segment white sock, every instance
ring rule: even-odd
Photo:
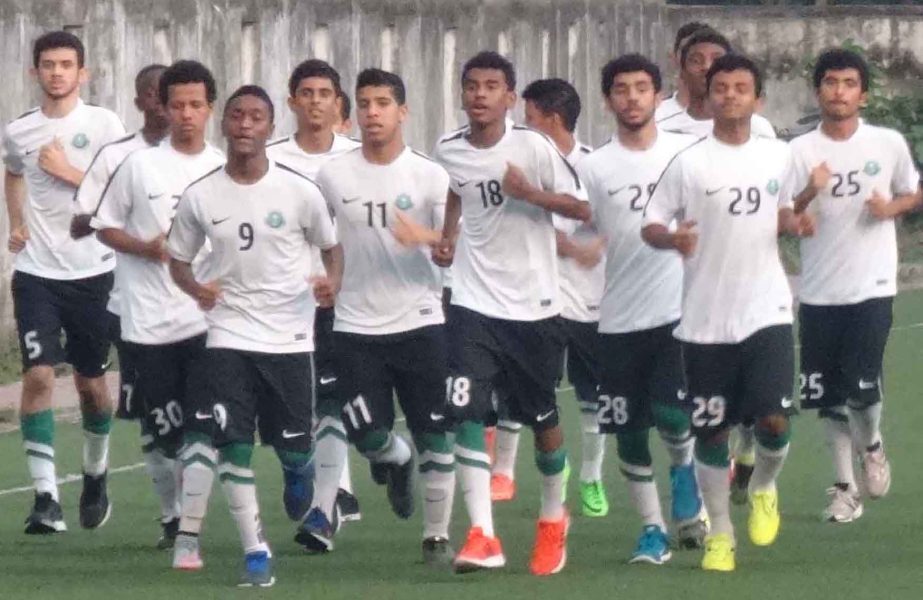
[[[165,456],[161,450],[155,448],[143,453],[146,470],[153,483],[155,491],[160,501],[161,511],[161,518],[164,523],[179,517],[180,513],[178,488],[175,474],[176,468],[176,461]]]
[[[605,438],[600,432],[595,412],[581,412],[582,437],[581,435],[582,444],[580,482],[589,482],[602,481],[602,465],[604,456]]]
[[[848,410],[849,422],[855,444],[858,450],[865,453],[870,447],[874,446],[882,441],[880,428],[882,409],[882,403],[878,402],[862,410],[850,408]]]
[[[403,465],[412,458],[412,452],[408,443],[400,436],[393,433],[389,433],[387,442],[384,447],[376,451],[366,454],[371,462],[384,463]]]
[[[663,517],[656,483],[653,478],[653,471],[651,467],[646,467],[621,463],[621,469],[626,478],[630,499],[641,518],[643,525],[656,525],[666,532],[667,528]]]
[[[564,503],[565,469],[558,473],[551,475],[541,474],[542,481],[540,519],[548,521],[559,521],[564,515]]]
[[[323,416],[318,424],[314,455],[315,471],[315,488],[312,503],[312,508],[318,507],[328,518],[332,518],[333,510],[343,471],[348,461],[348,446],[346,440],[346,432],[341,420],[328,416]]]
[[[683,434],[679,436],[675,436],[659,430],[658,432],[664,444],[670,459],[672,466],[684,466],[690,464],[693,459],[694,438],[688,430]]]
[[[734,536],[734,531],[730,516],[729,497],[730,492],[729,467],[718,467],[707,465],[696,459],[695,464],[696,474],[705,506],[711,522],[711,534],[725,533]]]
[[[516,422],[500,420],[497,425],[494,460],[494,464],[492,469],[492,473],[505,475],[511,479],[515,479],[515,467],[517,458],[520,432],[522,425]]]
[[[841,413],[838,409],[837,414],[842,414],[843,420],[839,420],[828,417],[823,418],[825,428],[827,445],[831,453],[835,474],[835,483],[847,484],[849,491],[854,492],[858,490],[855,477],[854,462],[853,441],[844,406]]]
[[[437,453],[426,450],[420,456],[420,468],[423,487],[423,511],[424,517],[423,538],[439,537],[448,539],[454,498],[455,478],[455,463],[453,454]],[[451,469],[447,471],[438,469],[439,467]]]
[[[353,489],[351,479],[350,465],[348,455],[348,446],[345,458],[344,456],[343,467],[340,477],[338,487],[352,494]]]
[[[109,434],[98,434],[84,430],[83,465],[83,470],[87,475],[98,476],[106,472],[108,466],[109,444]]]
[[[231,514],[237,525],[241,541],[245,554],[262,551],[269,552],[269,547],[263,535],[262,525],[260,517],[253,471],[227,463],[221,463],[218,468]]]
[[[59,500],[58,488],[56,480],[56,471],[54,459],[55,454],[53,446],[30,441],[25,441],[23,445],[27,456],[27,465],[36,493],[49,493],[55,501]]]
[[[206,513],[214,479],[214,466],[218,459],[217,452],[214,448],[202,442],[195,442],[184,447],[179,454],[179,458],[182,464],[182,478],[180,500],[180,519],[179,530],[186,533],[200,533]]]
[[[755,430],[753,425],[748,426],[741,424],[735,429],[738,435],[733,454],[735,462],[742,464],[751,466],[755,464],[756,448]]]
[[[472,527],[480,527],[486,536],[493,537],[494,532],[490,491],[490,481],[491,473],[489,465],[489,458],[486,452],[479,452],[465,448],[456,444],[454,448],[459,482]]]
[[[750,493],[769,491],[776,491],[776,481],[784,464],[790,444],[786,443],[784,447],[777,449],[769,449],[757,443],[756,458],[748,489]]]

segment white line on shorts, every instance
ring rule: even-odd
[[[136,463],[115,468],[109,470],[109,474],[121,473],[136,470],[145,466],[145,462]],[[31,491],[34,489],[33,486],[24,486],[0,490],[0,496],[2,496]],[[83,480],[82,474],[69,474],[57,479],[57,484],[60,485]]]

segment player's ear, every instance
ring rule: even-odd
[[[399,123],[403,123],[406,119],[409,113],[409,109],[406,103],[399,106]]]
[[[754,109],[755,113],[759,113],[762,112],[764,106],[765,94],[757,97]]]
[[[515,107],[517,100],[517,95],[515,91],[509,90],[506,96],[506,100],[507,110],[511,110]]]
[[[868,104],[868,93],[867,91],[863,91],[860,96],[859,103],[859,107],[865,109],[863,108],[867,108]]]
[[[288,108],[293,112],[297,111],[296,110],[296,103],[295,105],[296,98],[293,96],[289,96],[286,101]]]
[[[81,85],[87,83],[90,78],[90,71],[85,67],[81,67],[78,71],[78,81]]]

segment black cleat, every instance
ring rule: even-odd
[[[173,549],[175,540],[178,533],[180,520],[178,517],[166,522],[161,522],[162,534],[156,545],[157,549],[164,550]]]
[[[401,519],[408,519],[414,512],[413,474],[415,465],[412,457],[402,465],[387,464],[387,497],[394,513]]]
[[[26,521],[25,533],[32,535],[41,535],[57,533],[66,531],[66,525],[63,519],[63,513],[60,504],[52,498],[51,493],[46,492],[35,494],[33,509]]]
[[[327,553],[334,549],[334,536],[339,526],[336,506],[334,510],[333,521],[329,520],[319,507],[314,507],[307,514],[297,530],[294,538],[295,542],[303,546],[308,553],[315,554]]]
[[[336,505],[339,511],[340,520],[345,522],[361,520],[361,515],[359,502],[355,495],[340,487],[336,497]]]
[[[374,482],[378,485],[386,485],[387,481],[387,474],[389,465],[386,463],[382,463],[370,462],[370,466],[371,476]]]
[[[424,539],[422,543],[422,550],[423,560],[425,564],[438,568],[442,567],[449,568],[453,565],[455,554],[450,544],[448,539],[436,536]]]
[[[83,489],[80,497],[79,512],[80,526],[86,529],[93,529],[103,526],[110,517],[112,508],[107,495],[107,476],[105,472],[99,476],[83,475]]]

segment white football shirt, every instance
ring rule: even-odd
[[[91,235],[75,241],[69,234],[75,188],[69,184],[48,174],[38,166],[40,148],[56,139],[60,141],[69,162],[76,169],[85,171],[101,147],[126,135],[124,126],[114,112],[78,101],[77,106],[62,118],[49,118],[37,107],[8,124],[4,130],[2,156],[8,172],[24,176],[26,187],[23,215],[30,237],[24,249],[15,256],[13,269],[36,276],[58,280],[75,280],[95,276],[113,270],[116,254]]]
[[[605,277],[605,286],[599,313],[599,329],[601,333],[616,334],[655,328],[680,319],[682,286],[682,261],[678,253],[657,250],[645,244],[640,235],[645,206],[661,174],[676,154],[696,141],[694,136],[659,131],[652,146],[644,150],[633,150],[622,145],[617,136],[585,158],[576,168],[585,187],[593,209],[593,219],[599,233],[607,239]]]
[[[194,181],[221,166],[225,160],[222,153],[210,145],[194,156],[175,151],[168,138],[158,146],[133,152],[116,171],[90,224],[97,230],[109,228],[120,229],[139,240],[147,241],[169,232],[182,191]],[[168,265],[130,254],[122,254],[119,258],[121,274],[126,285],[122,289],[121,316],[122,338],[129,342],[152,345],[172,343],[203,333],[206,329],[205,320],[196,303],[176,286],[169,273]]]
[[[685,112],[686,109],[678,102],[678,92],[674,92],[671,96],[663,100],[657,108],[654,117],[656,123],[668,118],[673,117]]]
[[[797,194],[807,186],[811,170],[825,161],[833,174],[827,187],[812,201],[807,210],[816,217],[816,234],[812,237],[802,239],[800,244],[802,267],[799,291],[800,300],[808,304],[831,305],[855,304],[871,298],[894,296],[897,291],[897,272],[898,254],[894,219],[878,220],[871,215],[865,204],[875,190],[887,199],[917,191],[920,179],[907,144],[898,131],[862,123],[850,139],[839,141],[827,137],[819,128],[791,141],[794,163],[794,190]]]
[[[336,234],[328,209],[316,184],[286,166],[270,161],[268,172],[257,182],[247,185],[235,182],[223,168],[216,169],[187,188],[181,199],[169,237],[168,248],[173,258],[192,263],[207,240],[212,248],[203,264],[210,281],[218,281],[221,291],[216,307],[204,314],[208,325],[207,346],[268,353],[312,352],[314,348],[313,320],[306,318],[313,292],[308,282],[309,265],[303,258],[308,244],[326,250],[336,245]]]
[[[508,125],[503,137],[491,148],[473,147],[466,138],[467,128],[444,136],[436,146],[436,159],[450,174],[450,187],[461,199],[463,217],[452,269],[452,303],[494,318],[532,322],[560,314],[561,308],[554,225],[550,212],[519,199],[506,197],[501,190],[501,183],[509,162],[521,168],[532,185],[549,192],[567,194],[585,202],[585,192],[571,166],[544,135],[525,127]]]
[[[689,115],[688,111],[684,110],[656,121],[658,128],[671,132],[691,134],[701,138],[712,134],[714,124],[713,119],[695,119]],[[760,115],[754,114],[751,119],[751,131],[753,135],[773,138],[777,138],[774,128],[768,120]]]
[[[441,275],[431,260],[429,247],[405,247],[398,243],[389,229],[396,221],[398,211],[402,211],[415,221],[433,229],[442,229],[449,177],[444,169],[427,157],[406,147],[402,153],[387,166],[366,161],[361,147],[327,162],[318,174],[318,184],[335,218],[339,240],[343,248],[345,263],[342,285],[336,301],[334,330],[369,335],[394,334],[444,322],[441,304]]]
[[[778,254],[778,215],[780,208],[791,208],[791,151],[783,141],[756,136],[740,146],[728,145],[708,135],[676,155],[657,184],[646,209],[643,226],[654,223],[668,226],[674,219],[695,220],[699,236],[696,250],[684,263],[682,315],[674,335],[683,341],[704,344],[741,342],[757,331],[769,326],[792,323],[791,293]]]

